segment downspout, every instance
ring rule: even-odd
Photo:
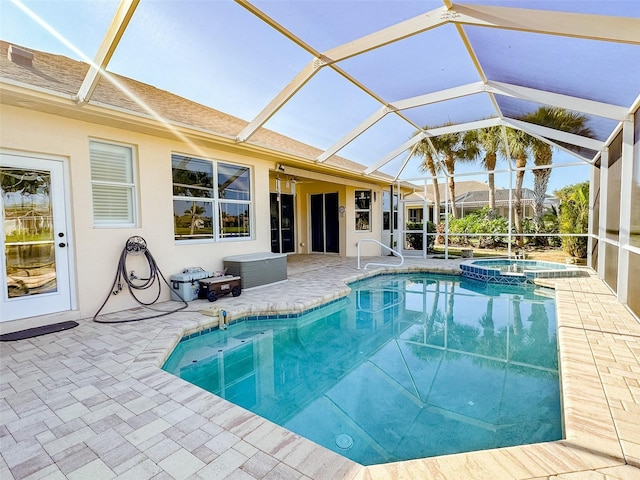
[[[508,208],[508,258],[511,258],[512,235],[511,231],[512,227],[512,215],[513,185],[512,187],[513,179],[513,169],[511,160],[511,156],[509,146],[507,139],[506,129],[504,125],[502,125],[501,128],[502,139],[505,145],[507,162],[509,173],[509,185]]]
[[[449,237],[448,239],[449,233],[449,195],[448,188],[445,188],[445,245],[445,260],[448,260],[449,242]]]
[[[388,256],[393,256],[395,255],[391,252],[396,249],[394,249],[394,186],[392,182],[390,185],[390,220],[389,218],[390,224],[390,243],[389,247],[391,251],[389,252]]]
[[[422,245],[423,243],[422,254],[423,258],[426,259],[428,242],[427,235],[428,214],[427,197],[427,181],[425,177],[423,187],[423,191],[422,226]]]

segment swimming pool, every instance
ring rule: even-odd
[[[254,318],[181,342],[162,368],[364,465],[468,451],[562,439],[554,301],[548,294],[530,287],[483,284],[459,277],[427,274],[382,275],[352,284],[350,296],[300,316],[289,315]]]

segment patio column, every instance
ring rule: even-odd
[[[609,148],[607,147],[601,152],[600,185],[600,200],[599,207],[600,213],[599,217],[598,234],[599,239],[598,246],[598,263],[597,270],[598,278],[604,279],[605,267],[606,263],[605,261],[607,240],[606,237],[607,210],[608,177],[609,157]]]
[[[594,188],[597,180],[598,190],[600,187],[600,168],[597,168],[595,165],[590,168],[589,191],[589,211],[588,226],[587,253],[587,265],[593,268],[593,258],[592,260],[593,245],[595,240],[593,234],[595,226],[594,224],[594,217],[595,213],[594,202],[597,193]],[[602,153],[599,161],[602,162]]]
[[[629,252],[628,248],[630,241],[631,215],[631,205],[633,178],[633,156],[634,128],[633,115],[629,115],[623,123],[622,140],[622,166],[620,204],[620,215],[619,219],[620,223],[618,262],[617,298],[619,302],[626,304],[628,291]]]

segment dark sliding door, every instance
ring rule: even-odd
[[[311,217],[311,247],[312,252],[327,253],[339,253],[339,216],[338,193],[327,193],[325,194],[315,194],[311,195],[310,203]]]
[[[295,252],[294,195],[288,194],[280,194],[279,202],[277,193],[270,193],[271,229],[271,250],[275,253],[288,253]]]

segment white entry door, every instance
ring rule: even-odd
[[[0,154],[1,211],[3,228],[1,251],[2,267],[0,319],[6,321],[65,311],[71,309],[71,296],[64,179],[63,162],[16,155]]]

